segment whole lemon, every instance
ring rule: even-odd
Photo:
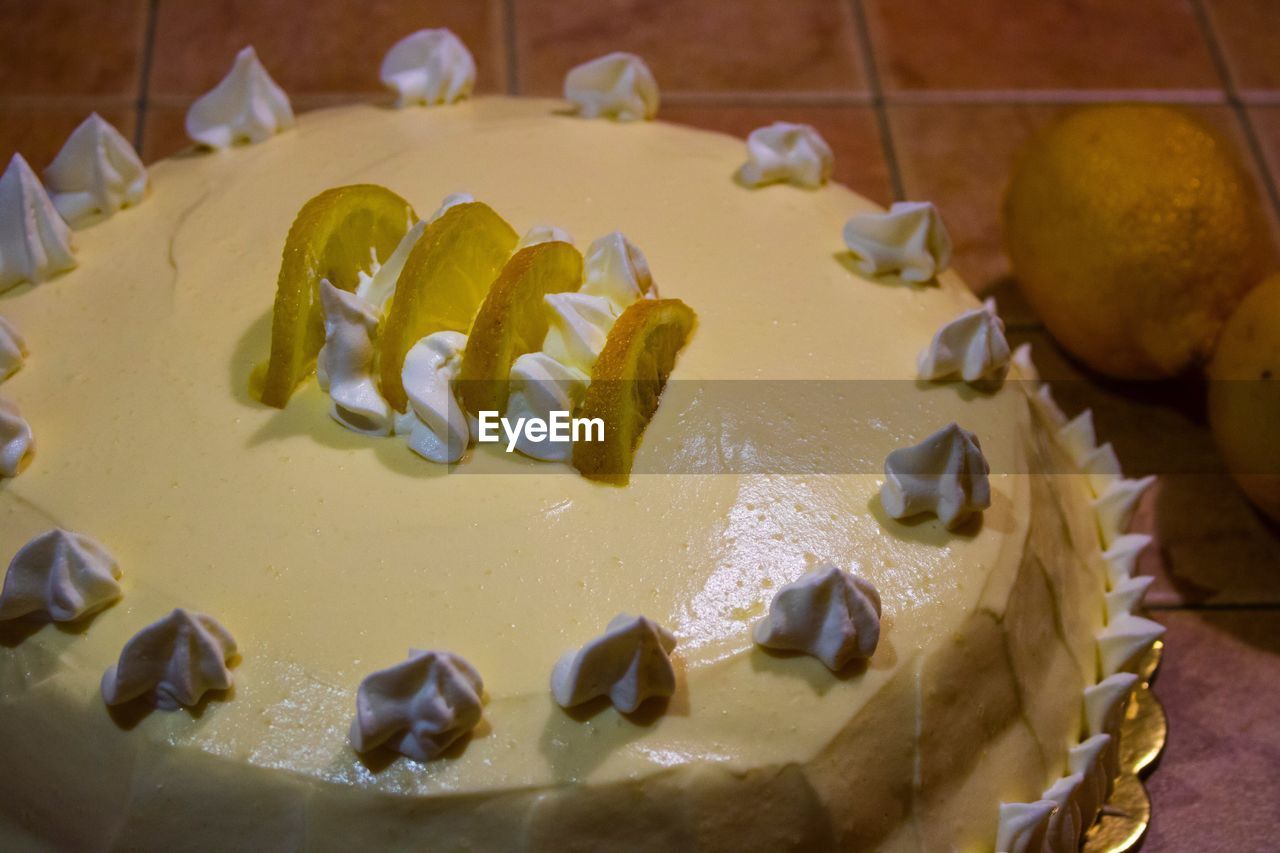
[[[1280,275],[1273,275],[1246,296],[1226,324],[1209,368],[1209,411],[1210,423],[1221,454],[1229,470],[1252,501],[1271,518],[1280,521]]]
[[[1207,359],[1226,319],[1245,292],[1263,277],[1271,255],[1266,227],[1251,181],[1233,155],[1231,145],[1196,117],[1182,110],[1159,105],[1118,105],[1087,108],[1070,114],[1032,141],[1016,165],[1005,197],[1003,220],[1006,247],[1022,291],[1054,337],[1079,359],[1100,372],[1122,378],[1169,377]]]

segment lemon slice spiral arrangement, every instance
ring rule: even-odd
[[[326,340],[326,312],[319,294],[325,282],[360,299],[360,284],[390,260],[392,270],[403,260],[386,305],[365,303],[377,317],[369,368],[379,394],[401,419],[414,415],[414,388],[406,388],[409,351],[431,340],[453,344],[466,339],[458,359],[442,357],[438,364],[442,385],[417,395],[445,392],[471,414],[506,413],[513,362],[540,349],[551,325],[547,296],[579,291],[584,281],[584,257],[571,243],[556,239],[518,248],[516,231],[488,205],[473,200],[447,206],[422,227],[408,202],[384,187],[354,184],[327,190],[304,204],[288,234],[277,285],[269,360],[251,381],[261,402],[282,409],[298,385],[313,371]],[[695,313],[679,299],[659,299],[652,292],[620,310],[590,371],[588,386],[571,414],[604,423],[603,436],[573,444],[571,462],[588,479],[620,485],[627,482],[640,438],[657,409],[662,390],[695,325]]]

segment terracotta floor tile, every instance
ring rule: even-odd
[[[1010,273],[1001,243],[1000,210],[1003,194],[1014,158],[1024,143],[1067,107],[1028,105],[993,105],[969,106],[936,104],[925,106],[896,106],[888,109],[890,126],[907,199],[933,201],[939,206],[954,243],[953,264],[976,292],[984,294],[994,291],[1007,322],[1034,322],[1034,313],[1008,281]]]
[[[1248,107],[1248,114],[1266,159],[1272,180],[1280,186],[1280,106],[1269,106],[1265,107]]]
[[[90,106],[83,107],[0,104],[0,171],[6,166],[15,152],[20,152],[37,172],[42,171],[59,151],[69,135],[93,110]],[[126,138],[132,141],[135,128],[135,115],[133,110],[99,106],[96,111],[116,127]]]
[[[150,92],[157,95],[197,95],[209,89],[226,73],[239,49],[252,43],[269,72],[290,95],[330,92],[357,92],[381,89],[377,71],[385,51],[403,36],[424,27],[449,27],[464,41],[475,56],[478,69],[477,90],[505,91],[505,53],[500,0],[476,0],[464,3],[447,0],[385,0],[351,3],[340,0],[210,0],[196,4],[182,0],[162,0],[159,5]]]
[[[795,107],[776,106],[697,106],[681,104],[663,106],[660,116],[663,120],[727,133],[744,139],[752,130],[776,121],[800,122],[814,126],[834,150],[834,179],[883,205],[891,203],[893,194],[874,114],[871,108],[850,106]]]
[[[116,0],[112,2],[88,3],[73,0],[0,0],[0,95],[137,95],[148,5],[145,0]]]
[[[618,49],[638,53],[651,65],[661,89],[669,91],[848,91],[862,88],[852,13],[849,4],[824,0],[738,0],[729,14],[726,5],[681,0],[517,0],[517,75],[521,92],[548,95],[561,93],[564,74],[578,63]]]
[[[1280,90],[1280,6],[1272,0],[1206,0],[1205,4],[1238,90]]]
[[[1146,783],[1153,802],[1153,819],[1143,850],[1153,853],[1235,853],[1274,850],[1280,829],[1276,805],[1280,800],[1280,727],[1276,723],[1276,710],[1280,705],[1280,615],[1273,611],[1237,611],[1233,612],[1165,612],[1155,616],[1168,627],[1166,655],[1154,687],[1169,716],[1169,739],[1163,757]]]
[[[151,106],[145,115],[142,139],[142,156],[145,162],[150,163],[178,153],[192,144],[185,131],[185,108]]]
[[[930,200],[939,204],[955,244],[954,264],[977,293],[995,293],[1007,320],[1014,323],[1034,322],[1034,315],[1007,280],[1012,275],[1003,251],[1000,227],[1001,201],[1015,158],[1022,146],[1037,132],[1074,107],[1062,105],[1008,104],[934,104],[890,106],[888,112],[892,135],[906,195],[911,199]],[[1253,168],[1253,162],[1233,113],[1226,106],[1204,106],[1193,108],[1210,123],[1223,129],[1236,141],[1243,161]]]
[[[1112,442],[1128,476],[1160,475],[1156,485],[1145,495],[1134,521],[1134,529],[1154,536],[1157,542],[1140,557],[1138,571],[1157,577],[1147,599],[1153,605],[1207,604],[1211,605],[1280,604],[1280,526],[1268,523],[1250,505],[1223,468],[1204,415],[1204,386],[1194,382],[1118,382],[1093,375],[1071,360],[1045,331],[1011,333],[1011,343],[1031,342],[1036,367],[1053,388],[1055,398],[1070,416],[1092,408],[1099,440]]]
[[[1154,503],[1149,512],[1150,520],[1138,519],[1149,531],[1154,528],[1159,544],[1159,553],[1148,556],[1151,573],[1161,575],[1152,593],[1152,603],[1204,603],[1209,604],[1280,603],[1280,527],[1267,522],[1248,502],[1225,472],[1163,476],[1154,492]]]
[[[866,17],[885,91],[924,89],[981,89],[1218,88],[1220,82],[1190,4],[1184,0],[1038,0],[973,0],[961,3],[940,3],[935,0],[865,0]]]

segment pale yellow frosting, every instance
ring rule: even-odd
[[[484,444],[453,470],[421,461],[400,441],[353,434],[327,416],[327,400],[312,380],[280,412],[249,399],[249,373],[268,351],[271,306],[284,238],[298,208],[322,189],[360,181],[388,185],[423,213],[460,188],[491,204],[519,232],[546,221],[583,236],[621,230],[643,249],[660,289],[695,308],[699,325],[672,379],[914,379],[917,355],[939,326],[976,303],[952,272],[935,287],[859,278],[841,240],[844,221],[877,208],[843,187],[745,189],[734,182],[741,141],[655,122],[626,124],[570,117],[561,102],[487,98],[427,111],[358,106],[303,115],[296,130],[258,145],[178,157],[153,166],[150,202],[79,233],[78,270],[1,296],[0,311],[23,329],[33,357],[4,387],[39,433],[41,446],[21,478],[0,481],[0,560],[54,524],[101,540],[124,568],[124,599],[78,632],[45,627],[0,649],[0,847],[45,841],[72,848],[193,846],[220,849],[600,849],[980,849],[994,844],[999,803],[1039,799],[1082,734],[1081,689],[1095,681],[1095,633],[1101,628],[1104,573],[1083,477],[1027,477],[1014,471],[1066,470],[1065,457],[1015,381],[990,395],[948,384],[863,383],[851,412],[850,474],[639,475],[620,489]],[[361,679],[402,660],[410,647],[461,654],[482,674],[489,701],[470,742],[429,763],[358,758],[346,739]],[[240,645],[233,692],[196,709],[125,719],[107,714],[98,681],[132,634],[178,606],[215,614]],[[834,675],[811,656],[777,657],[753,645],[751,631],[778,589],[824,559],[859,573],[883,598],[881,642],[865,670]],[[664,711],[626,718],[609,706],[571,715],[555,705],[547,685],[552,665],[619,612],[643,614],[676,634],[677,691]],[[876,501],[883,457],[955,420],[977,434],[991,467],[992,502],[976,532],[949,533],[934,519],[906,525],[887,518]],[[636,457],[700,444],[675,397],[660,408]],[[790,438],[796,412],[759,407],[739,430],[760,453]]]

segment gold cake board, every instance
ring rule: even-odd
[[[1111,794],[1094,825],[1086,835],[1082,848],[1085,853],[1121,853],[1134,849],[1142,838],[1151,820],[1151,803],[1142,781],[1143,774],[1151,768],[1163,749],[1167,739],[1168,723],[1164,709],[1151,689],[1151,681],[1160,662],[1164,646],[1162,641],[1157,641],[1138,670],[1139,684],[1130,698],[1120,728],[1120,769]]]

